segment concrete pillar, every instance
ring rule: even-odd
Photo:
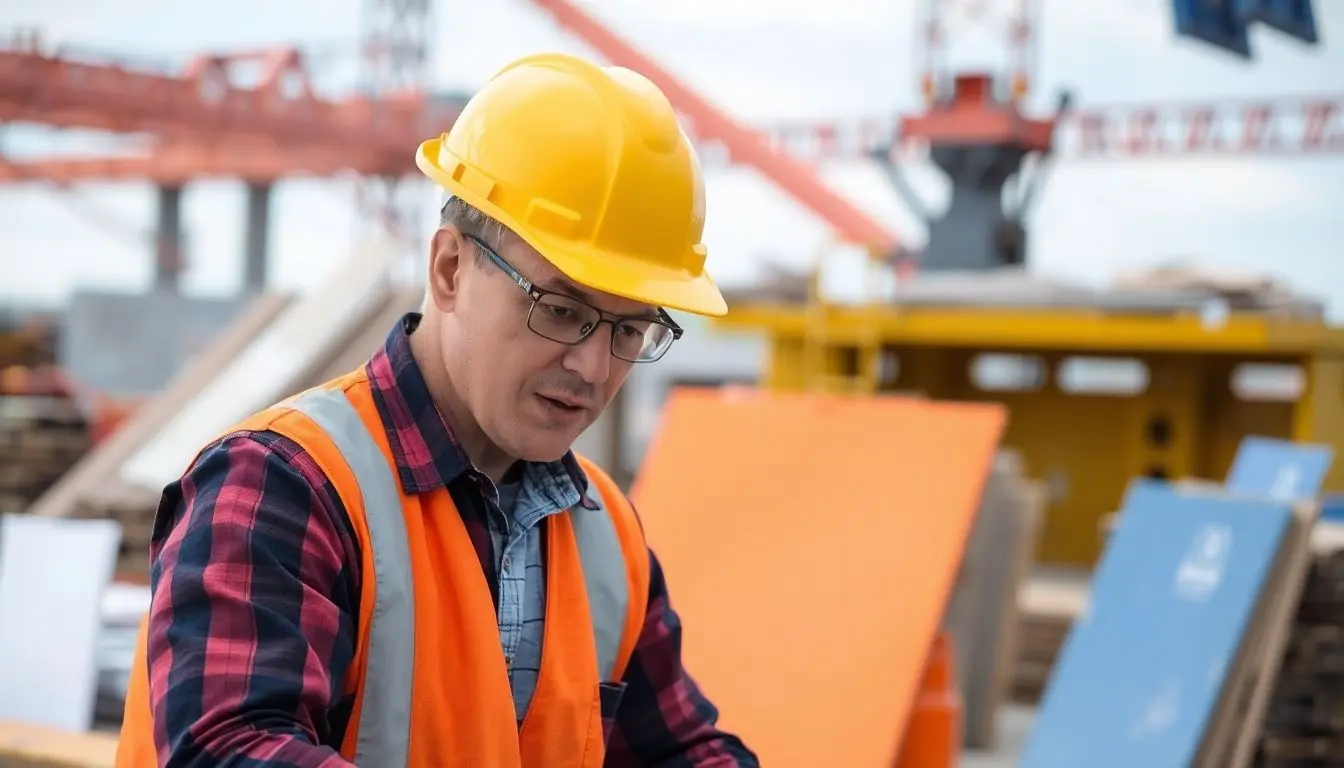
[[[268,278],[269,256],[270,208],[273,184],[249,182],[246,188],[246,228],[244,260],[243,291],[250,293],[264,290]]]
[[[156,242],[154,285],[156,289],[175,291],[179,288],[181,275],[185,270],[185,242],[181,208],[183,186],[160,186],[157,190],[157,204],[158,212]]]

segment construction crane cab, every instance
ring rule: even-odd
[[[738,331],[763,330],[768,348],[761,385],[778,390],[916,394],[936,399],[1003,402],[1012,414],[1003,444],[1021,454],[1027,474],[1044,482],[1049,494],[1038,561],[1049,564],[1091,566],[1102,549],[1101,523],[1120,501],[1127,483],[1134,476],[1223,478],[1243,437],[1256,435],[1327,444],[1344,451],[1344,329],[1328,326],[1314,308],[1266,295],[1236,297],[1237,287],[1200,284],[1177,289],[1151,285],[1089,290],[1006,270],[973,276],[948,272],[897,285],[890,300],[842,305],[814,301],[802,307],[790,302],[728,296],[732,311],[718,326]],[[1344,468],[1336,464],[1327,480],[1328,491],[1344,491]]]

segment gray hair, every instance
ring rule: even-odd
[[[503,224],[456,196],[446,196],[441,209],[439,227],[453,226],[465,235],[471,235],[481,239],[493,247],[498,247],[509,232]],[[474,247],[474,264],[481,269],[488,269],[490,265],[489,258],[479,247]],[[429,285],[426,286],[420,309],[422,315],[427,314],[433,305]]]
[[[439,227],[453,226],[465,235],[471,235],[483,240],[492,247],[499,248],[509,231],[503,224],[460,198],[453,196],[448,198],[441,210]],[[488,266],[488,257],[476,248],[476,261],[479,266]]]

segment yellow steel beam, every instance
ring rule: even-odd
[[[1235,313],[1221,323],[1211,326],[1195,315],[1129,315],[1089,310],[935,308],[894,306],[874,308],[829,306],[820,319],[814,315],[810,322],[825,322],[824,337],[833,344],[861,344],[875,331],[890,343],[986,348],[1020,348],[1107,351],[1202,352],[1303,354],[1307,353],[1344,354],[1344,329],[1314,321]],[[735,304],[727,317],[714,322],[725,329],[761,332],[787,338],[802,338],[808,327],[803,308],[784,304]]]

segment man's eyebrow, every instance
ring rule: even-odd
[[[587,303],[592,303],[594,299],[593,295],[561,276],[553,276],[541,282],[536,284],[538,288],[566,295]]]
[[[554,276],[534,285],[541,289],[562,294],[597,308],[597,304],[594,295],[561,276]],[[661,319],[660,313],[655,307],[638,313],[619,316],[634,319],[643,319],[653,321]],[[619,313],[606,313],[612,315],[616,315]]]

